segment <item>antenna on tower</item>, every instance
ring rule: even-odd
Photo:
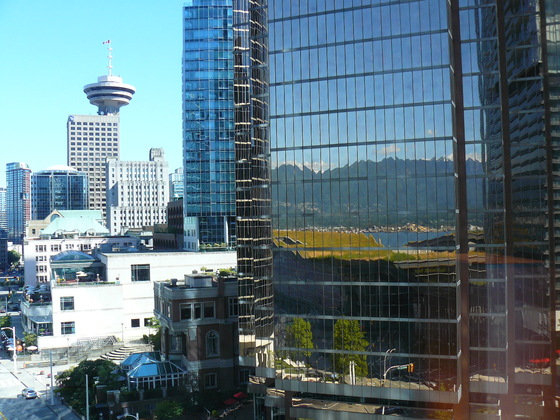
[[[107,65],[108,72],[108,76],[112,76],[112,55],[111,40],[106,40],[108,41],[104,41],[103,44],[108,44],[107,51],[108,49],[108,67]]]

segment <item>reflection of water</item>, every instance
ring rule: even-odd
[[[397,232],[372,232],[367,234],[375,238],[377,242],[381,242],[384,248],[393,248],[402,247],[411,242],[422,241],[447,235],[452,232],[424,232],[402,231]]]

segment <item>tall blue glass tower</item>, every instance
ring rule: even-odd
[[[233,93],[233,57],[232,0],[189,0],[184,7],[183,99],[184,220],[185,249],[193,251],[215,247],[231,247],[236,245],[235,222],[235,209]]]

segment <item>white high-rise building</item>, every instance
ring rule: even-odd
[[[167,223],[167,205],[169,194],[169,185],[168,164],[164,157],[164,150],[160,148],[151,148],[148,161],[130,161],[108,160],[106,174],[107,226],[112,234],[118,234],[130,228],[139,228],[156,224]]]

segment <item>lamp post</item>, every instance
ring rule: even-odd
[[[5,330],[9,329],[12,330],[13,336],[13,344],[14,348],[13,352],[14,372],[14,377],[17,373],[17,344],[16,331],[15,326],[13,327],[3,327],[0,329]]]
[[[395,352],[396,350],[397,349],[394,348],[386,350],[386,353],[384,357],[383,373],[384,371],[383,377],[383,381],[381,386],[383,387],[385,383],[386,376],[387,370],[386,366],[387,360],[387,356],[388,358],[389,354]]]

